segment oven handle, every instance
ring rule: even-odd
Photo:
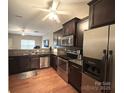
[[[70,65],[73,67],[78,69],[80,68],[74,65]]]
[[[64,59],[60,57],[59,56],[58,60],[61,60],[65,62],[67,62],[69,61]]]

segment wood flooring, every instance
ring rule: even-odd
[[[13,75],[9,77],[9,87],[10,93],[78,93],[72,86],[67,83],[62,79],[61,78],[53,68],[48,68],[44,69],[38,70],[38,75],[32,77],[27,79],[20,79],[19,80],[18,75]]]

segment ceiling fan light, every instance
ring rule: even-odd
[[[54,13],[52,11],[49,15],[49,19],[52,20],[54,20]]]
[[[49,17],[49,19],[54,21],[55,19],[55,22],[58,18],[57,14],[54,12],[50,12]]]
[[[24,34],[26,33],[22,32],[22,36],[26,35]]]

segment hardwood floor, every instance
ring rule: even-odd
[[[19,80],[18,75],[13,75],[9,77],[9,88],[11,93],[78,93],[77,91],[62,79],[59,76],[52,68],[48,68],[46,69],[38,70],[38,75],[32,77],[27,79],[20,79]]]

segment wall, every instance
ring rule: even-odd
[[[7,48],[12,49],[21,49],[21,41],[22,39],[31,40],[35,40],[35,44],[41,46],[42,46],[42,37],[40,36],[31,36],[27,35],[25,36],[13,34],[9,34],[8,37],[9,40],[7,41],[9,41],[8,44],[9,47]]]

